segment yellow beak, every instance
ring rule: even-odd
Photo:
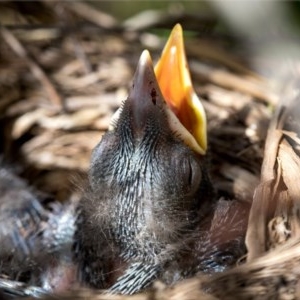
[[[173,29],[169,38],[165,46],[160,59],[155,67],[155,72],[162,94],[170,107],[184,127],[191,133],[198,147],[194,147],[194,150],[203,155],[206,153],[207,147],[207,139],[206,116],[201,101],[197,96],[193,88],[184,48],[183,35],[181,24],[177,24]]]

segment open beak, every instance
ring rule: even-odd
[[[155,73],[159,86],[164,97],[168,104],[179,120],[195,140],[197,147],[194,142],[192,147],[197,152],[203,155],[206,153],[207,147],[206,116],[202,105],[193,88],[184,48],[183,34],[181,25],[177,24],[173,29],[169,38],[165,46],[160,59],[155,67]]]
[[[144,51],[141,56],[134,78],[134,89],[129,93],[134,93],[134,99],[147,99],[144,92],[147,91],[147,84],[156,82],[157,86],[154,91],[159,91],[162,101],[157,101],[167,116],[170,129],[177,133],[186,145],[196,152],[203,156],[206,152],[207,148],[206,116],[202,105],[193,88],[185,54],[183,39],[182,27],[178,23],[172,31],[160,59],[155,68],[155,74],[154,72],[150,55],[148,51]],[[136,115],[140,121],[145,117],[145,113],[149,113],[149,102],[137,102],[134,106],[138,112]],[[114,130],[122,112],[122,106],[114,115],[108,130]]]
[[[150,126],[148,121],[151,120],[154,130],[160,130],[160,128],[156,128],[157,125],[164,126],[163,121],[166,116],[168,126],[171,131],[181,138],[184,143],[197,153],[202,154],[206,153],[199,145],[193,136],[180,121],[164,98],[159,86],[150,55],[148,51],[144,50],[140,58],[133,80],[133,84],[129,92],[129,96],[122,106],[118,109],[112,118],[109,128],[110,132],[116,130],[119,124],[123,124],[123,123],[132,128],[132,134],[137,136],[144,133],[146,128]],[[157,121],[153,123],[153,120],[162,120],[161,122]],[[130,120],[130,126],[128,120]]]

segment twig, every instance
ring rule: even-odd
[[[39,80],[48,94],[50,100],[55,106],[62,107],[62,100],[59,94],[52,83],[40,66],[30,57],[26,50],[19,41],[10,31],[3,27],[1,27],[1,33],[4,40],[17,55],[25,60],[34,76]]]
[[[116,27],[117,26],[117,22],[115,18],[108,14],[103,12],[96,8],[92,7],[86,3],[79,2],[75,2],[71,1],[73,2],[66,2],[64,3],[64,7],[72,11],[78,15],[93,23],[102,28],[108,29],[112,29]]]
[[[188,55],[192,57],[197,58],[200,62],[203,58],[212,60],[221,64],[234,71],[250,77],[255,80],[259,82],[263,82],[264,78],[257,73],[244,66],[244,65],[238,62],[235,57],[222,50],[214,45],[207,42],[201,41],[200,45],[193,40],[191,41],[187,40],[185,44]]]
[[[216,69],[204,64],[196,61],[192,61],[190,65],[192,73],[199,77],[222,87],[236,90],[240,92],[248,94],[258,99],[266,101],[273,105],[277,105],[277,98],[275,94],[269,91],[271,90],[254,80],[250,80],[249,78],[245,79],[240,76],[234,74],[227,71]]]

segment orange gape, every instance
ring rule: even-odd
[[[155,72],[160,88],[165,99],[182,124],[193,136],[200,147],[199,154],[205,154],[207,147],[206,118],[204,110],[202,105],[193,88],[187,62],[184,48],[183,35],[181,26],[178,23],[173,29],[167,42],[160,59],[155,67]]]

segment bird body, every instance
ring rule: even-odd
[[[182,142],[181,138],[173,134],[167,112],[168,108],[161,94],[148,53],[144,51],[135,75],[133,86],[128,98],[122,106],[120,117],[113,130],[107,133],[93,152],[89,177],[89,193],[79,204],[79,216],[75,238],[77,259],[81,265],[83,280],[88,280],[95,287],[105,287],[106,274],[111,272],[107,258],[109,252],[111,261],[120,261],[122,265],[127,265],[127,270],[116,282],[112,289],[120,292],[133,293],[146,286],[160,273],[171,257],[175,258],[184,236],[192,232],[199,220],[205,216],[212,207],[211,194],[208,189],[209,181],[202,169],[201,158]],[[85,259],[88,257],[94,261],[87,268]],[[135,284],[128,284],[131,279]],[[134,274],[134,279],[129,278]]]
[[[32,285],[41,286],[46,290],[60,290],[69,285],[77,277],[67,279],[68,273],[72,267],[71,254],[75,218],[74,211],[75,205],[70,203],[64,205],[55,201],[48,202],[28,186],[26,182],[13,173],[12,170],[0,164],[0,240],[1,244],[0,251],[0,276],[25,282]],[[60,281],[57,280],[59,273]]]
[[[93,152],[89,174],[89,184],[86,196],[79,202],[79,214],[75,236],[75,259],[78,263],[81,280],[96,288],[110,288],[111,292],[125,293],[129,294],[137,292],[152,283],[157,277],[167,282],[193,275],[198,271],[218,270],[218,256],[222,255],[222,246],[228,242],[224,240],[224,230],[218,226],[219,220],[215,220],[215,232],[211,231],[213,217],[223,214],[224,224],[228,221],[226,213],[233,208],[222,202],[217,203],[206,168],[206,158],[189,147],[182,136],[176,132],[176,125],[172,121],[172,114],[164,99],[157,82],[148,52],[144,52],[141,57],[128,98],[123,104],[118,119],[112,128],[102,139]],[[235,237],[240,240],[245,227],[244,223],[241,230]],[[220,262],[220,268],[230,265],[230,262]],[[228,256],[234,257],[228,249]]]

